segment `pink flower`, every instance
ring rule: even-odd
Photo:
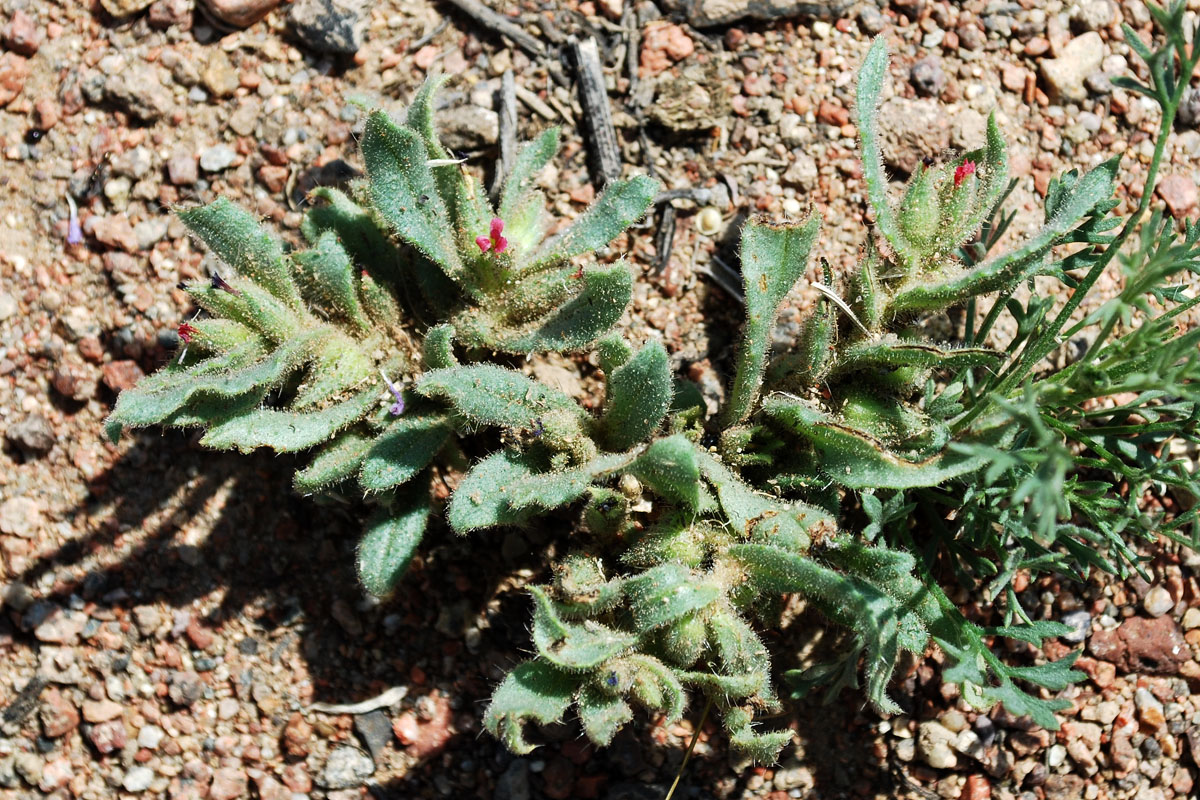
[[[954,185],[957,189],[968,176],[975,173],[977,165],[972,161],[968,160],[957,167],[954,173]]]
[[[481,235],[475,238],[475,242],[482,252],[486,252],[490,249],[497,253],[503,252],[506,248],[508,243],[506,238],[502,234],[504,223],[500,218],[492,218],[490,225],[490,236]]]
[[[180,339],[186,344],[190,343],[193,336],[197,333],[197,329],[185,322],[179,325],[177,329],[177,333]]]

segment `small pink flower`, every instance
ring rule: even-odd
[[[191,339],[198,331],[188,323],[184,322],[179,325],[177,329],[177,333],[180,339],[186,344],[190,343]]]
[[[975,173],[977,166],[975,162],[968,160],[956,168],[954,175],[954,185],[957,189],[968,176]]]
[[[475,238],[475,242],[482,252],[486,252],[490,249],[497,253],[503,252],[506,248],[508,243],[506,238],[502,234],[504,223],[500,218],[492,218],[490,225],[490,236],[481,235]]]

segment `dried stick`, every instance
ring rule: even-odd
[[[540,58],[546,55],[546,49],[543,43],[507,18],[475,0],[446,0],[451,4],[470,17],[482,26],[511,40],[518,46],[534,57]]]
[[[583,108],[593,166],[593,180],[602,187],[621,175],[621,159],[596,41],[592,37],[581,42],[573,38],[569,41],[576,65],[580,101]]]
[[[499,118],[499,158],[491,190],[493,200],[498,200],[501,187],[505,179],[511,170],[515,159],[516,149],[517,114],[515,84],[513,73],[510,68],[504,72],[501,80]]]

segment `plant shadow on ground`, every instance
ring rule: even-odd
[[[479,728],[484,706],[501,673],[528,654],[527,597],[508,580],[515,573],[543,580],[548,548],[566,551],[569,525],[549,525],[523,532],[501,530],[459,538],[441,526],[429,532],[426,547],[393,597],[381,603],[364,602],[353,567],[363,509],[355,504],[321,503],[297,495],[290,486],[291,465],[265,452],[247,457],[198,449],[186,433],[135,432],[132,447],[91,483],[91,493],[70,518],[76,535],[11,578],[33,589],[34,605],[82,608],[99,624],[85,630],[85,641],[95,646],[102,620],[128,620],[136,607],[166,604],[173,630],[165,639],[211,670],[224,661],[235,681],[248,672],[254,684],[266,681],[275,701],[259,702],[260,725],[279,736],[292,713],[311,702],[352,703],[373,697],[394,684],[409,687],[406,705],[436,691],[449,699],[455,733],[443,750],[415,765],[394,740],[377,763],[379,780],[369,785],[375,797],[408,798],[433,792],[435,776],[448,775],[456,788],[483,798],[505,797],[505,787],[523,772],[534,797],[555,797],[551,775],[533,767],[572,759],[571,775],[594,780],[602,798],[662,798],[682,759],[687,737],[667,737],[643,719],[603,751],[584,745],[576,722],[541,731],[545,745],[524,759],[515,759]],[[890,791],[891,779],[875,770],[864,734],[871,721],[857,705],[820,706],[807,702],[787,712],[799,720],[803,764],[811,770],[817,797]],[[752,770],[732,771],[721,735],[713,727],[709,751],[690,762],[676,797],[757,797]],[[136,650],[144,653],[147,668],[171,673],[154,645],[129,624],[118,650],[90,663],[103,672]],[[0,625],[11,630],[13,648],[41,649],[24,616],[11,613]],[[216,646],[200,652],[184,631],[189,616],[216,635]],[[480,634],[468,648],[464,632],[474,626]],[[694,702],[687,715],[694,721],[700,710]],[[311,694],[301,690],[301,681],[311,682]]]

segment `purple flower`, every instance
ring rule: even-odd
[[[398,416],[404,413],[405,407],[405,402],[399,389],[386,375],[381,368],[380,373],[389,390],[396,400],[389,408],[389,413],[393,416]]]

